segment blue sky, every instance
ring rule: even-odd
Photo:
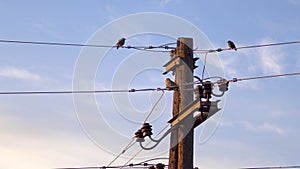
[[[1,24],[0,39],[74,43],[86,43],[93,40],[103,42],[107,45],[113,45],[127,29],[135,29],[135,25],[125,25],[116,29],[117,33],[99,40],[91,38],[103,28],[116,20],[129,15],[146,12],[161,12],[179,17],[194,25],[205,34],[214,47],[226,47],[227,40],[231,39],[239,46],[300,40],[299,0],[280,0],[268,1],[264,0],[240,1],[235,0],[219,1],[194,1],[172,0],[150,1],[98,1],[94,0],[84,1],[30,1],[0,0],[0,18]],[[139,119],[144,118],[160,95],[159,91],[151,93],[135,93],[128,96],[130,103],[126,105],[122,100],[128,95],[116,94],[96,95],[97,108],[102,114],[101,119],[89,117],[91,111],[88,98],[83,98],[86,107],[80,107],[88,113],[83,116],[76,114],[76,104],[73,95],[0,95],[0,168],[17,168],[24,169],[89,166],[105,166],[124,148],[140,125]],[[299,109],[300,111],[298,86],[300,77],[288,77],[231,83],[219,122],[212,119],[206,123],[220,124],[205,142],[201,139],[205,126],[198,127],[195,131],[195,166],[206,169],[211,168],[232,168],[264,166],[299,165]],[[78,68],[78,59],[85,49],[78,47],[50,46],[0,43],[0,91],[46,91],[71,90],[74,86],[74,74]],[[223,66],[225,78],[257,76],[296,72],[300,72],[299,45],[294,45],[220,52],[218,55]],[[123,50],[109,50],[106,56],[98,66],[94,81],[96,90],[109,89],[113,87],[133,88],[150,87],[163,87],[165,76],[161,75],[163,67],[156,67],[151,70],[145,70],[133,77],[129,84],[123,84],[114,78],[121,72],[122,76],[139,66],[136,62],[125,66],[126,72],[119,68],[131,57],[141,56],[134,52]],[[172,93],[167,92],[159,107],[150,118],[155,133],[159,132],[166,124],[171,115]],[[131,37],[127,43],[139,45],[155,45],[173,42],[171,37],[146,35]],[[141,153],[133,162],[139,162],[151,157],[167,157],[166,148],[169,140],[167,138],[157,149]],[[122,165],[140,148],[136,145],[113,164]],[[169,58],[165,53],[152,54],[141,53],[146,58],[162,56],[161,62],[167,62]],[[88,135],[81,127],[84,119],[98,125],[89,127]],[[102,128],[105,122],[114,132]],[[130,113],[132,106],[136,108],[136,112]],[[156,25],[162,29],[168,25]],[[180,29],[175,27],[172,31]]]

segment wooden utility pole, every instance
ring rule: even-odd
[[[175,82],[179,87],[179,91],[174,90],[173,105],[173,118],[179,117],[185,108],[193,102],[193,71],[194,67],[193,56],[193,38],[178,38],[177,42],[177,46],[175,52],[175,57],[170,60],[165,66],[167,70],[166,72],[170,71],[174,71],[175,75]],[[169,169],[193,169],[193,151],[194,145],[193,141],[194,133],[194,122],[193,113],[190,113],[187,115],[176,124],[176,128],[171,134],[170,148],[169,159]]]
[[[169,159],[169,163],[168,168],[171,169],[177,169],[178,167],[178,130],[176,129],[171,132],[170,141]],[[179,112],[179,106],[180,102],[179,95],[179,90],[174,90],[173,99],[173,112],[172,110],[173,117],[178,116]]]

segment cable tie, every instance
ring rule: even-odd
[[[218,52],[220,52],[224,50],[220,48],[219,48],[215,50]]]
[[[135,92],[137,90],[133,89],[130,89],[129,92]]]

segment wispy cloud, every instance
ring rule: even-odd
[[[263,71],[264,74],[279,74],[283,72],[284,67],[283,57],[284,59],[285,54],[279,47],[275,48],[267,47],[259,50],[258,51],[259,62]],[[272,41],[270,40],[263,40],[262,39],[261,44],[265,44],[272,43]]]
[[[160,3],[160,7],[164,7],[169,4],[172,0],[161,0]]]
[[[282,128],[278,126],[268,123],[264,123],[260,125],[257,127],[258,130],[266,132],[274,132],[278,134],[284,134],[285,130]]]
[[[38,75],[27,70],[23,69],[16,68],[16,67],[7,66],[5,67],[0,67],[0,77],[11,78],[22,80],[26,80],[30,81],[35,80],[33,81],[39,80],[42,78]]]
[[[228,127],[234,127],[238,126],[242,127],[247,130],[250,131],[260,133],[275,133],[281,135],[285,133],[286,131],[287,130],[278,125],[265,122],[257,125],[246,121],[238,121],[226,122],[222,121],[221,124],[221,126]]]
[[[226,76],[227,77],[231,79],[234,78],[240,78],[251,77],[261,73],[261,68],[258,63],[257,55],[258,55],[256,51],[250,50],[240,50],[236,52],[234,51],[224,52],[220,58],[224,68],[224,72]],[[237,84],[236,87],[249,89],[256,90],[257,90],[259,85],[258,86],[257,81],[246,81],[244,82],[240,82],[238,86]],[[245,46],[243,45],[238,45],[241,46]]]
[[[231,51],[221,53],[222,56],[220,57],[224,66],[224,71],[226,76],[230,78],[237,77],[237,78],[252,77],[266,75],[280,74],[286,71],[287,60],[285,60],[287,54],[282,47],[276,46],[278,47],[268,47],[252,49],[238,50],[237,52]],[[247,81],[239,83],[238,87],[250,89],[255,89],[253,90],[259,89],[258,81]],[[264,44],[275,43],[274,41],[268,38],[264,38],[256,44]],[[242,44],[236,44],[239,46],[247,46]]]

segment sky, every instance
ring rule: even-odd
[[[0,39],[13,40],[90,44],[113,45],[122,37],[127,37],[126,44],[136,46],[160,45],[176,41],[177,37],[193,36],[195,48],[204,49],[226,48],[229,38],[238,46],[294,41],[300,40],[300,0],[268,0],[186,1],[180,0],[128,1],[104,0],[74,1],[0,0]],[[90,94],[24,95],[0,95],[0,169],[42,169],[66,167],[106,166],[125,148],[161,95],[161,91],[151,92]],[[246,167],[300,165],[299,157],[300,125],[297,121],[300,117],[299,93],[298,88],[300,81],[299,76],[243,81],[229,84],[229,88],[222,100],[221,111],[202,125],[195,129],[194,148],[194,166],[205,169],[228,169]],[[164,80],[167,76],[174,80],[173,74],[162,75],[164,63],[168,62],[169,54],[165,52],[149,52],[121,49],[39,45],[0,43],[0,92],[23,91],[98,90],[164,87]],[[225,51],[208,56],[208,71],[205,77],[217,75],[227,79],[300,72],[300,45],[289,45],[231,51]],[[168,157],[169,136],[154,149],[142,152],[130,160],[141,148],[136,143],[111,165],[122,165],[129,161],[135,163],[158,157]],[[165,92],[161,100],[154,109],[149,119],[155,136],[168,125],[167,121],[171,118],[172,106],[172,92]],[[203,54],[197,54],[200,58],[196,74],[201,74]]]

